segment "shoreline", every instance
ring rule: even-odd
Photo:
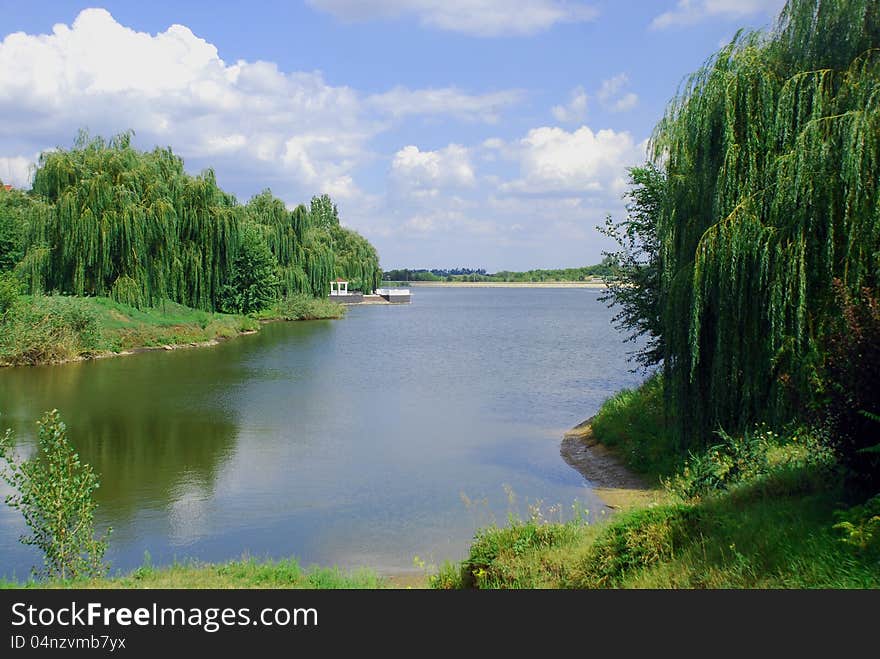
[[[394,282],[404,284],[411,288],[430,287],[467,288],[559,288],[563,289],[567,288],[584,289],[604,289],[608,287],[602,282],[444,282],[416,281],[414,282]]]
[[[77,355],[63,359],[32,363],[15,364],[0,362],[0,369],[13,368],[28,368],[54,366],[119,357],[124,357],[158,351],[171,351],[200,348],[213,347],[230,340],[259,333],[258,328],[240,331],[231,335],[220,335],[204,341],[196,341],[126,348],[119,351],[103,351]],[[280,317],[267,319],[256,319],[260,325],[281,322],[306,322],[314,320],[336,320],[340,317],[291,319]]]
[[[593,492],[612,510],[627,509],[636,506],[650,505],[656,502],[659,489],[648,484],[644,478],[627,467],[619,456],[611,449],[600,442],[594,435],[592,429],[593,416],[565,432],[560,447],[560,454],[564,461],[584,477],[590,485]]]

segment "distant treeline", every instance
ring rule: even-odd
[[[186,173],[182,159],[166,147],[143,152],[131,146],[131,133],[124,133],[107,141],[81,134],[72,149],[48,151],[41,155],[30,192],[0,189],[0,276],[13,279],[24,293],[54,292],[79,296],[105,296],[136,307],[148,307],[167,299],[199,310],[249,313],[269,306],[274,300],[297,295],[326,296],[331,279],[341,277],[350,281],[350,288],[370,292],[379,284],[381,272],[376,251],[364,237],[341,226],[336,206],[327,195],[313,197],[309,206],[300,204],[292,210],[266,190],[244,204],[220,188],[211,169],[196,176]]]
[[[458,268],[453,270],[437,269],[399,269],[391,270],[383,272],[383,281],[441,281],[452,282],[456,281],[479,282],[574,282],[587,281],[598,278],[609,278],[615,275],[615,261],[607,257],[599,264],[577,268],[555,269],[537,269],[519,272],[505,270],[490,274],[484,269]]]

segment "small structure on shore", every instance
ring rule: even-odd
[[[337,280],[330,282],[330,296],[335,296],[348,295],[348,284],[349,282],[340,278],[335,279]]]
[[[411,302],[411,294],[410,289],[398,288],[389,288],[385,289],[377,289],[375,293],[388,302],[398,304]]]
[[[378,289],[372,294],[365,295],[359,291],[348,291],[349,282],[340,278],[330,281],[330,300],[344,304],[358,304],[362,303],[383,304],[403,304],[411,302],[411,294],[409,289]]]
[[[364,296],[362,292],[358,291],[350,292],[348,289],[348,281],[338,278],[330,283],[330,298],[334,301],[345,304],[353,304],[362,302]]]

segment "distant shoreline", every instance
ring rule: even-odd
[[[580,288],[603,289],[607,287],[602,281],[597,282],[441,282],[419,281],[411,281],[409,282],[393,282],[396,284],[405,285],[412,288],[425,287],[473,288]]]

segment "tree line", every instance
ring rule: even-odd
[[[106,140],[81,133],[73,148],[43,152],[35,172],[32,191],[0,191],[0,270],[13,274],[25,293],[52,292],[82,296],[106,296],[134,306],[151,306],[166,299],[198,309],[247,313],[260,309],[276,298],[299,294],[321,297],[327,294],[330,280],[339,276],[351,281],[351,288],[370,292],[379,285],[381,274],[377,252],[363,236],[340,225],[337,207],[327,195],[313,197],[309,206],[300,204],[291,211],[267,189],[244,204],[219,187],[212,169],[195,176],[185,173],[183,160],[166,147],[143,152],[132,147],[130,131]]]
[[[449,269],[398,269],[385,271],[382,278],[386,281],[443,281],[452,282],[457,281],[480,282],[580,282],[604,277],[611,278],[615,275],[616,262],[613,257],[606,256],[600,264],[576,268],[552,269],[534,269],[526,271],[510,271],[504,270],[489,274],[484,268],[476,269],[465,268]]]

